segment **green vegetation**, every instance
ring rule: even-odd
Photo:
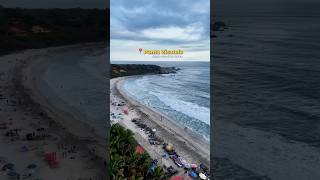
[[[111,64],[111,78],[119,77],[136,75],[151,74],[164,74],[175,73],[180,69],[173,67],[162,67],[155,65],[135,64]]]
[[[24,49],[39,48],[43,48],[51,46],[56,46],[90,42],[99,42],[107,40],[109,37],[108,29],[109,25],[109,9],[81,9],[77,8],[73,9],[23,9],[17,8],[13,9],[0,7],[0,55]]]
[[[147,153],[139,154],[135,152],[136,145],[138,145],[133,136],[133,133],[129,130],[124,129],[124,128],[117,124],[111,126],[110,141],[110,147],[111,155],[110,153],[111,165],[111,179],[115,180],[128,178],[132,180],[153,179],[162,180],[169,179],[167,175],[163,171],[161,167],[157,167],[153,173],[147,171],[153,161]]]

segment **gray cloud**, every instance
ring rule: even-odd
[[[128,1],[122,0],[112,0],[110,5],[111,9],[111,39],[127,39],[141,41],[156,41],[159,43],[169,43],[176,44],[184,42],[189,42],[209,39],[209,32],[210,14],[209,10],[210,0],[178,0],[180,1],[173,0],[158,0],[154,1],[142,0],[132,0]],[[170,31],[174,31],[180,37],[169,39],[164,37],[166,33],[170,36]],[[165,34],[162,38],[160,34]]]

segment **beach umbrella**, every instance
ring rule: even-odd
[[[168,144],[166,147],[167,152],[168,151],[172,151],[173,149],[173,145],[172,144]]]
[[[35,164],[30,164],[26,167],[29,169],[34,169],[38,166]]]
[[[156,132],[156,129],[152,129],[152,132]]]
[[[197,176],[196,172],[192,171],[189,175],[194,178],[198,177]]]
[[[206,175],[205,175],[202,173],[199,174],[200,179],[205,180],[207,179]]]
[[[171,180],[183,180],[183,177],[181,176],[174,176],[169,179]]]
[[[10,169],[11,171],[14,167],[14,164],[12,163],[9,163],[5,164],[2,168],[2,170]]]

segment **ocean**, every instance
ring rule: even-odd
[[[214,170],[213,174],[216,179],[271,179],[275,180],[288,179],[311,180],[320,179],[320,80],[320,33],[320,16],[278,16],[269,14],[269,16],[258,16],[242,17],[228,16],[219,18],[230,26],[223,32],[217,32],[217,37],[212,40],[213,53],[212,57],[213,69],[212,89],[214,102],[214,119],[217,124],[217,128],[213,128],[213,150],[214,162],[212,162]]]
[[[36,81],[36,86],[40,93],[47,98],[48,102],[56,108],[72,116],[77,120],[90,124],[96,130],[97,134],[104,138],[106,137],[106,126],[108,121],[107,110],[108,105],[107,100],[108,94],[106,93],[107,87],[107,78],[108,69],[106,57],[106,50],[102,48],[85,47],[56,53],[49,55],[47,63],[35,68],[35,74],[40,74],[39,81]]]
[[[122,63],[153,64],[165,67],[176,67],[181,69],[175,74],[149,75],[130,78],[124,82],[123,87],[129,94],[143,104],[170,117],[174,122],[188,128],[195,133],[209,142],[210,140],[210,62],[143,62],[120,62]]]

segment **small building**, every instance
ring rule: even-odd
[[[120,73],[126,73],[128,71],[121,69],[120,68]]]

